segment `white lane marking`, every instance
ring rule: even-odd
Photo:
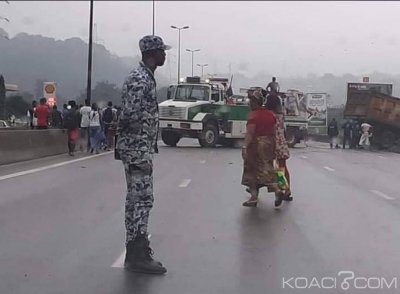
[[[125,249],[122,253],[112,265],[111,267],[114,268],[124,268],[124,260],[126,252],[126,251]]]
[[[179,187],[184,188],[186,187],[190,184],[191,180],[192,179],[187,179],[183,180],[181,184],[180,183]]]
[[[301,158],[306,159],[308,159],[308,157],[303,155],[302,157],[301,155]]]
[[[382,156],[377,156],[382,159],[386,159],[386,157]]]
[[[387,200],[394,200],[396,199],[385,194],[384,193],[377,190],[371,190],[371,192]]]
[[[200,162],[201,164],[205,164],[207,162],[205,160],[201,160]]]
[[[97,157],[106,155],[115,152],[113,151],[108,151],[110,152],[100,153],[102,154],[93,155],[72,160],[46,166],[29,170],[24,171],[10,174],[2,176],[0,176],[0,181],[13,178],[30,174],[46,170],[55,168],[74,163],[86,160],[92,159]]]
[[[329,171],[333,172],[336,170],[327,166],[326,166],[323,168]]]

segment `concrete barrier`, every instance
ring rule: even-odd
[[[3,130],[0,131],[0,165],[12,163],[20,161],[29,160],[49,156],[60,154],[68,152],[67,141],[67,132],[59,129],[37,130]]]

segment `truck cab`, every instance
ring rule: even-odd
[[[245,131],[245,124],[249,110],[248,105],[239,106],[227,104],[226,87],[229,79],[218,78],[203,80],[197,77],[192,77],[181,83],[172,85],[168,88],[167,100],[159,104],[159,113],[161,136],[164,143],[169,146],[176,146],[180,139],[184,137],[197,138],[202,147],[215,147],[218,143],[225,142],[230,139],[239,138],[243,138]]]

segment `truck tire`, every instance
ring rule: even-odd
[[[295,130],[291,129],[288,129],[286,133],[286,140],[289,148],[294,148],[297,142],[296,134]]]
[[[163,130],[161,133],[161,136],[162,140],[167,146],[176,147],[176,146],[179,141],[181,137],[180,136],[177,132],[167,130]]]
[[[199,137],[199,142],[202,147],[209,148],[214,147],[216,146],[219,139],[219,135],[218,128],[213,124],[206,124],[201,133]]]

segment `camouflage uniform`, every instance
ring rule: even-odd
[[[149,213],[153,205],[153,155],[156,147],[158,128],[158,105],[156,95],[156,83],[152,71],[141,61],[139,67],[131,72],[124,83],[122,97],[124,107],[119,119],[116,147],[124,166],[127,185],[127,192],[125,210],[126,242],[134,240],[137,234],[147,234],[147,229]]]

